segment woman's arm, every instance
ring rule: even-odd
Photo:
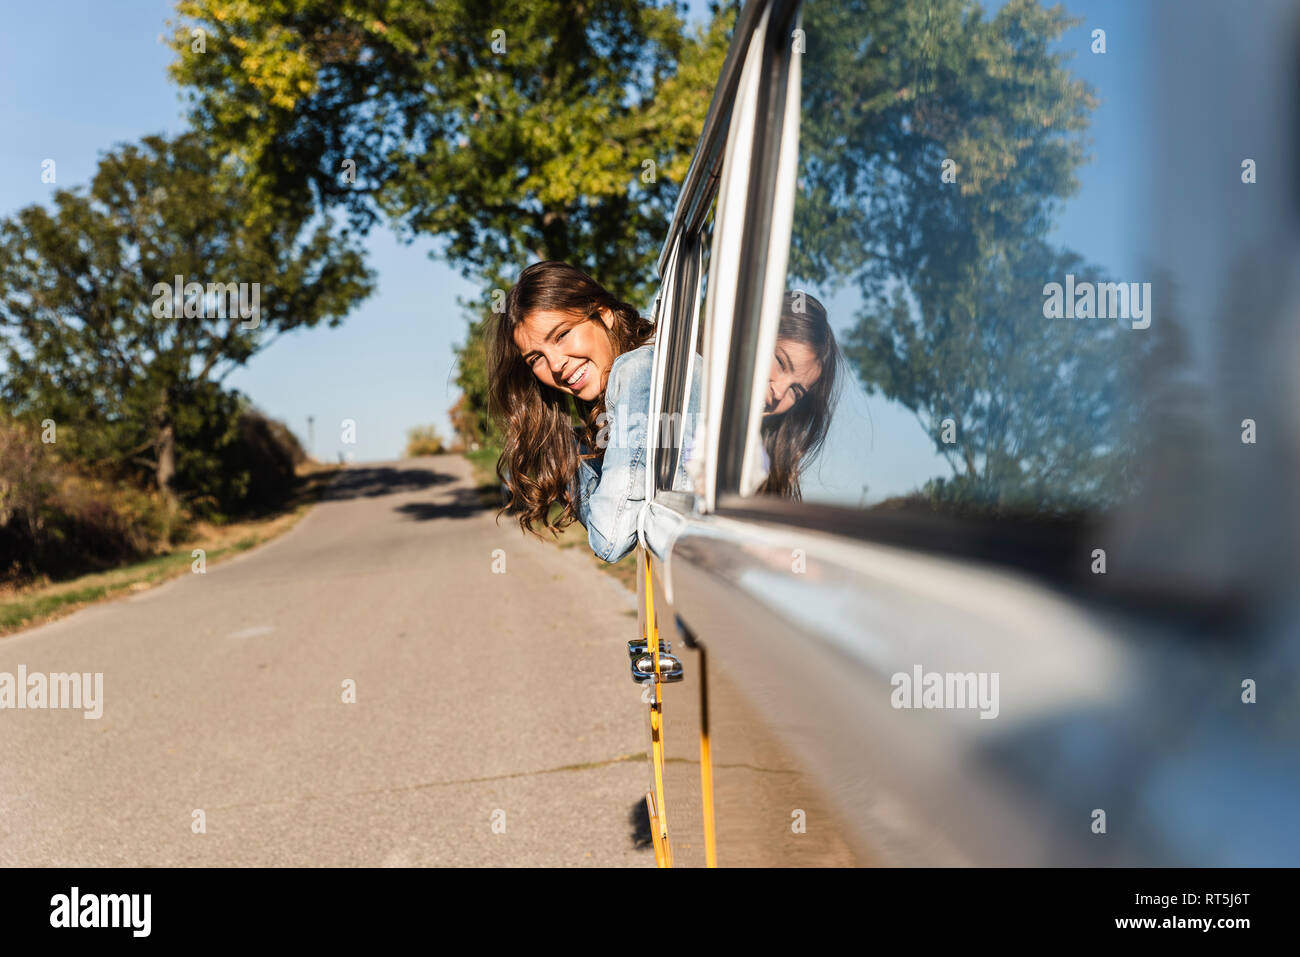
[[[607,439],[598,483],[581,502],[580,514],[588,533],[589,544],[596,556],[607,562],[616,562],[637,545],[637,518],[645,499],[646,465],[646,441],[652,362],[651,350],[639,349],[620,356],[612,366],[605,396],[607,420],[602,433]]]

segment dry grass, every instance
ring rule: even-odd
[[[196,522],[188,539],[165,553],[140,562],[59,582],[42,581],[0,587],[0,637],[63,617],[89,604],[141,591],[191,571],[192,551],[198,547],[204,550],[206,564],[214,564],[282,535],[294,526],[320,497],[340,467],[309,462],[297,468],[298,481],[293,495],[282,509],[264,516],[219,526]]]

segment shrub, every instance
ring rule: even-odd
[[[408,431],[408,440],[404,456],[408,458],[419,456],[442,454],[445,450],[442,439],[438,434],[434,425],[414,427]]]
[[[66,577],[149,556],[168,546],[178,526],[162,495],[136,489],[126,483],[112,483],[82,475],[54,454],[53,447],[40,441],[40,433],[15,421],[0,424],[0,574],[12,580],[43,575]]]

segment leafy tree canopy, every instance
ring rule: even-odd
[[[56,191],[52,209],[29,206],[0,224],[0,345],[7,369],[0,393],[14,414],[34,421],[55,420],[61,450],[89,461],[148,466],[162,489],[170,491],[175,469],[177,428],[213,428],[213,422],[191,423],[196,409],[230,408],[208,387],[284,332],[325,322],[334,325],[371,290],[372,279],[353,240],[322,218],[284,217],[247,222],[248,192],[235,164],[216,158],[195,133],[171,141],[153,136],[105,154],[89,189]],[[231,292],[242,283],[243,293],[241,313]],[[184,295],[174,295],[178,275]]]
[[[242,161],[267,212],[279,203],[344,205],[360,226],[384,215],[408,237],[425,234],[445,240],[445,256],[469,277],[495,285],[518,272],[530,259],[561,259],[585,269],[630,301],[645,301],[654,284],[651,272],[724,55],[735,10],[720,11],[703,35],[691,38],[683,28],[682,4],[655,5],[633,0],[535,0],[489,3],[464,0],[364,0],[343,5],[329,0],[295,0],[254,4],[238,0],[181,0],[173,45],[178,55],[172,74],[190,92],[194,122]]]

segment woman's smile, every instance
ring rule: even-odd
[[[589,374],[590,366],[590,361],[583,361],[578,371],[565,382],[574,393],[580,392],[585,384]]]

